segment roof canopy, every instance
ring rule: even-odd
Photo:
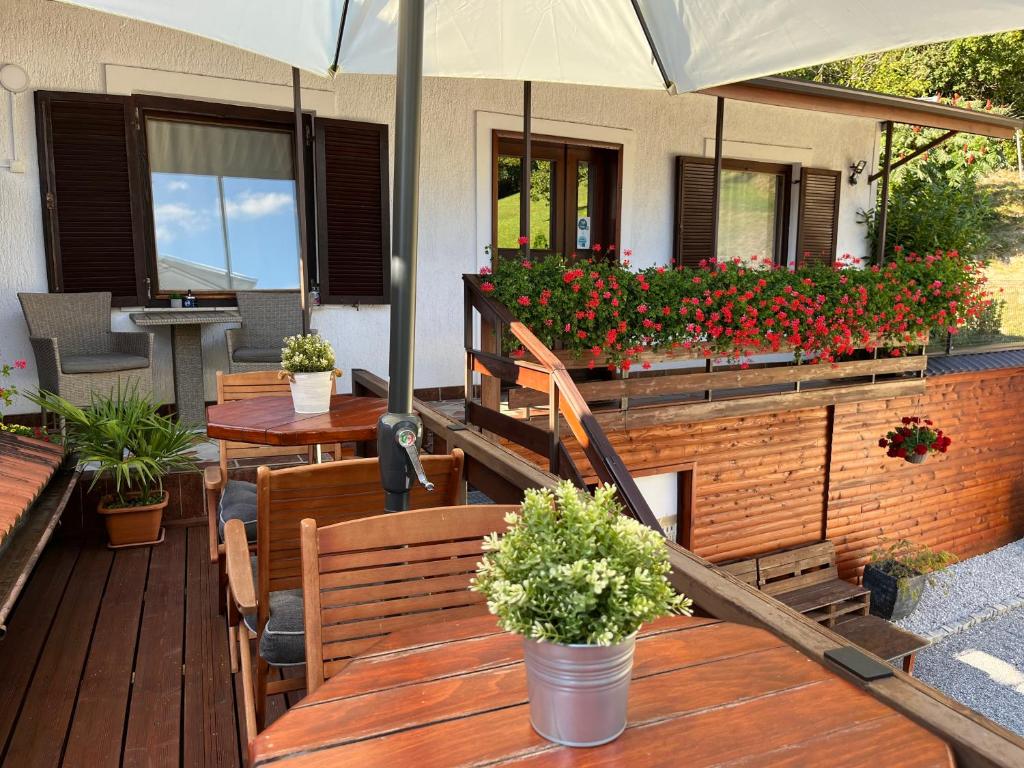
[[[915,99],[850,88],[779,77],[765,77],[738,83],[702,89],[701,93],[737,100],[890,121],[999,138],[1011,138],[1016,130],[1024,126],[1024,121],[994,112],[967,109],[924,99]]]
[[[750,79],[863,53],[1024,27],[1024,4],[1017,0],[980,0],[966,5],[958,0],[680,0],[420,0],[425,3],[424,74],[438,76],[527,80],[652,89],[670,87],[682,92]],[[336,61],[341,72],[394,74],[396,62],[398,0],[173,0],[64,0],[76,4],[198,34],[320,74],[328,73]]]

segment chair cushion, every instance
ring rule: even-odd
[[[305,664],[303,595],[301,589],[271,592],[269,599],[269,619],[259,644],[259,655],[271,666],[290,666]],[[251,632],[256,632],[256,615],[244,616],[245,624]],[[252,556],[251,561],[254,582],[258,581],[256,559]]]
[[[149,368],[149,361],[146,357],[124,353],[110,352],[108,353],[74,355],[62,357],[61,366],[63,373],[68,374],[99,373]]]
[[[234,350],[233,356],[234,362],[279,363],[281,359],[281,347],[242,347]]]
[[[240,519],[245,527],[247,541],[255,543],[257,535],[257,512],[256,487],[254,483],[236,480],[229,480],[221,496],[218,515],[218,529],[220,540],[224,540],[224,528],[227,522],[232,519]]]

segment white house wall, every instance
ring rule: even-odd
[[[290,70],[284,65],[207,40],[63,4],[33,0],[4,0],[0,23],[0,63],[17,63],[29,73],[32,89],[122,93],[130,91],[281,107],[289,105]],[[460,384],[463,378],[461,274],[482,264],[480,224],[490,213],[478,211],[478,179],[489,172],[490,156],[479,152],[476,129],[483,116],[519,116],[522,106],[522,86],[508,82],[432,79],[425,81],[423,99],[416,387]],[[620,246],[633,248],[635,264],[666,263],[672,246],[674,156],[707,154],[714,127],[715,100],[707,97],[535,83],[533,91],[534,120],[561,122],[567,135],[605,130],[625,138],[624,226]],[[30,91],[16,97],[15,131],[18,157],[26,160],[25,174],[0,169],[0,359],[28,358],[30,370],[16,373],[16,386],[35,387],[31,351],[16,295],[17,291],[47,291],[33,97]],[[877,124],[871,120],[729,101],[725,106],[726,153],[842,170],[860,159],[874,165]],[[349,307],[327,306],[314,310],[313,325],[332,341],[345,372],[360,366],[386,376],[388,308],[379,306]],[[394,78],[343,75],[332,81],[303,75],[304,103],[324,116],[393,124]],[[864,180],[856,186],[842,185],[839,251],[862,257],[867,249],[857,213],[872,201]],[[213,399],[212,372],[226,366],[222,327],[204,328],[208,399]],[[169,333],[158,334],[158,396],[172,400]],[[124,311],[114,311],[113,325],[121,330],[133,326]],[[0,136],[6,136],[6,111],[0,111]],[[19,402],[13,412],[30,410],[27,403]],[[11,153],[0,139],[0,158]]]

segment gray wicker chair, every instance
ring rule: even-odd
[[[237,291],[236,296],[239,313],[242,317],[241,327],[226,330],[226,339],[229,361],[229,369],[231,373],[273,370],[280,368],[281,352],[284,338],[302,333],[302,313],[298,291],[291,290]]]
[[[30,340],[35,357],[40,389],[53,392],[77,405],[89,405],[92,392],[106,393],[115,390],[120,382],[134,381],[140,394],[151,395],[153,390],[153,334],[141,332],[111,332],[111,295],[108,291],[95,293],[18,294],[29,330]]]

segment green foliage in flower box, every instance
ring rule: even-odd
[[[504,629],[530,638],[566,644],[616,644],[637,631],[642,624],[669,613],[688,613],[692,601],[676,593],[666,578],[670,568],[666,543],[663,536],[621,513],[614,486],[599,487],[593,496],[565,481],[555,490],[527,490],[520,514],[511,516],[509,529],[503,536],[493,535],[484,540],[484,556],[471,588],[486,595],[489,608]]]

